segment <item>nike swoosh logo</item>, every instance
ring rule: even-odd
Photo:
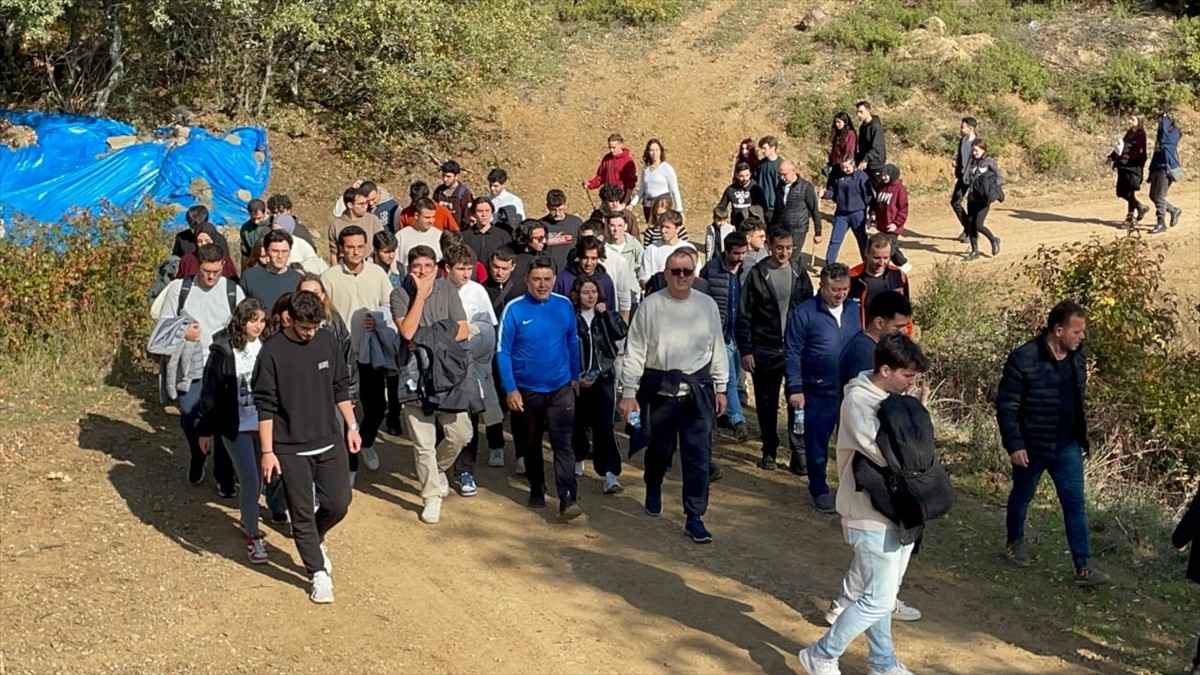
[[[522,321],[522,325],[526,325],[530,324],[533,320],[531,318],[530,320],[526,320]]]

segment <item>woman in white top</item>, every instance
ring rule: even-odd
[[[652,138],[647,142],[643,155],[643,165],[640,181],[636,192],[631,201],[631,207],[643,202],[643,213],[645,222],[650,220],[652,202],[662,197],[670,196],[675,210],[683,212],[684,208],[678,185],[675,169],[666,160],[666,150],[657,138]]]
[[[258,299],[248,298],[239,303],[225,329],[215,335],[203,375],[201,399],[197,411],[197,429],[201,449],[204,453],[227,451],[232,459],[240,483],[239,502],[242,529],[246,537],[247,553],[251,564],[267,563],[267,555],[259,525],[259,496],[262,485],[256,442],[258,438],[258,414],[252,393],[251,381],[262,344],[261,336],[267,324],[266,308]],[[284,504],[272,504],[273,516],[287,512]],[[225,449],[214,445],[213,434],[221,434]]]

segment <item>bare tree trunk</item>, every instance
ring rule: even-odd
[[[118,13],[118,0],[104,0],[103,7],[109,32],[109,69],[107,79],[103,87],[97,92],[92,114],[99,117],[104,115],[112,95],[122,82],[125,74],[125,68],[122,51],[123,43],[123,34],[120,24]]]

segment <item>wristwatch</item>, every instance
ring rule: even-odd
[[[352,431],[358,431],[360,428],[359,424],[355,423],[350,425],[349,426],[349,430]]]

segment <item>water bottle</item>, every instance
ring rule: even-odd
[[[630,413],[628,419],[628,423],[632,428],[636,430],[641,428],[640,411],[635,410]]]
[[[792,434],[799,436],[803,436],[805,427],[805,415],[804,410],[794,410],[792,429]]]

